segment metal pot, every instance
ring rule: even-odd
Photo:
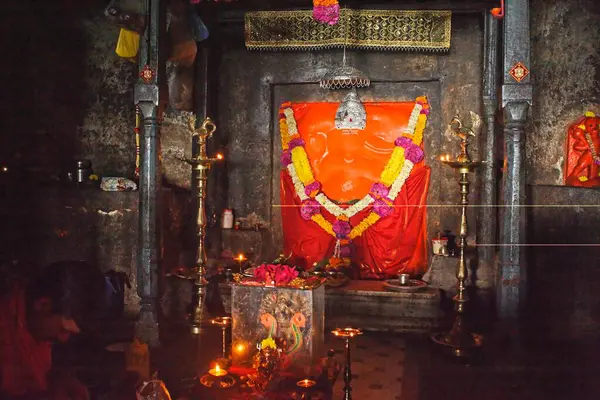
[[[92,164],[90,160],[76,160],[76,172],[75,183],[86,183],[89,179],[89,178],[92,173]]]

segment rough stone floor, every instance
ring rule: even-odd
[[[368,333],[355,339],[351,351],[352,361],[352,394],[354,399],[403,400],[402,393],[402,385],[404,374],[404,367],[406,347],[406,342],[403,336]],[[343,341],[332,338],[327,341],[331,348],[335,349],[339,359],[343,360]],[[343,370],[334,387],[334,398],[343,399]]]
[[[352,348],[353,399],[358,400],[426,400],[449,399],[472,400],[504,400],[508,399],[531,400],[565,399],[592,400],[600,399],[600,343],[546,343],[534,338],[516,348],[488,339],[481,357],[468,365],[444,356],[430,342],[426,336],[403,336],[384,334],[366,334],[355,339]],[[173,400],[178,400],[177,394],[193,381],[185,379],[204,371],[209,361],[220,355],[220,333],[216,330],[208,332],[202,339],[200,352],[196,353],[197,339],[179,334],[164,335],[162,351],[153,353],[153,359],[173,396]],[[70,355],[61,357],[61,361],[75,368],[95,393],[106,393],[107,387],[114,387],[123,373],[124,355],[103,351],[104,343],[94,346],[82,343]],[[328,335],[326,347],[336,349],[338,361],[343,359],[343,342]],[[339,376],[334,391],[334,399],[342,399],[343,376]],[[92,397],[99,400],[122,400],[105,395]]]

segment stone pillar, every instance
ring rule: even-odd
[[[477,232],[479,270],[484,271],[492,271],[494,266],[497,240],[496,230],[497,226],[497,179],[495,118],[498,105],[497,93],[498,89],[498,65],[499,35],[498,22],[489,12],[485,21],[484,73],[483,97],[485,129],[480,145],[483,164],[481,168],[481,195],[480,200],[481,206],[478,217]]]
[[[139,213],[139,248],[137,272],[137,290],[141,300],[141,311],[135,326],[135,336],[152,347],[159,346],[159,336],[157,310],[159,264],[160,225],[158,221],[160,205],[159,199],[160,191],[160,170],[158,153],[160,148],[159,109],[159,54],[160,0],[146,0],[145,8],[149,16],[147,29],[140,41],[140,52],[139,56],[140,74],[139,80],[135,87],[134,100],[140,109],[142,118],[142,126],[140,150]]]
[[[502,202],[500,236],[500,260],[496,285],[498,316],[505,321],[517,320],[522,309],[525,292],[526,273],[525,256],[526,247],[522,246],[526,243],[525,185],[524,149],[525,135],[525,126],[532,99],[532,87],[529,74],[530,58],[529,0],[507,0],[504,22],[504,41],[502,103],[504,118],[505,155],[502,188]]]

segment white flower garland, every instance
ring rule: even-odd
[[[298,130],[293,110],[290,106],[284,110],[285,117],[286,115],[286,119],[288,130],[288,135],[290,136],[298,134]]]
[[[367,207],[375,201],[370,195],[365,196],[361,201],[346,209],[343,209],[332,202],[322,193],[319,193],[315,198],[328,212],[337,217],[345,215],[349,218],[355,215]],[[391,186],[387,197],[393,202],[397,197],[413,169],[414,165],[410,160],[405,160],[405,162],[402,169]],[[302,202],[303,201],[309,198],[305,193],[305,187],[300,180],[292,163],[287,166],[288,172],[292,180],[296,193]],[[366,201],[367,205],[359,204]],[[320,199],[319,197],[323,197],[325,199]]]
[[[418,121],[419,116],[423,108],[424,107],[420,104],[415,104],[415,106],[413,109],[409,118],[409,121],[406,129],[405,129],[403,133],[406,134],[413,136],[415,128]]]
[[[409,160],[405,160],[405,162],[402,169],[391,186],[389,191],[388,196],[390,200],[394,201],[400,192],[406,180],[409,176],[412,171],[414,164]]]
[[[343,208],[333,202],[324,194],[321,191],[314,199],[330,213],[336,217],[344,216],[350,218],[366,209],[370,205],[375,201],[369,194],[365,195],[362,199],[347,208]],[[411,171],[414,164],[407,160],[405,160],[402,170],[390,188],[389,198],[394,201],[404,183]],[[309,198],[305,193],[305,187],[300,180],[292,163],[287,168],[289,173],[292,178],[296,192],[301,201]],[[404,131],[404,134],[413,136],[417,124],[419,116],[423,107],[419,104],[415,104],[408,121],[407,127]],[[298,134],[298,130],[293,110],[290,106],[284,110],[288,130],[288,135],[293,135]],[[411,164],[407,171],[407,164]]]

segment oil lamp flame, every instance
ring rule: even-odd
[[[246,348],[242,343],[240,343],[235,346],[235,348],[236,352],[241,354],[245,352]]]
[[[315,381],[307,379],[303,379],[305,380],[298,381],[297,384],[298,387],[308,388],[312,387],[317,384],[316,383]]]
[[[215,368],[209,370],[209,374],[216,377],[219,377],[227,375],[227,371],[223,369],[218,365],[220,364],[216,364],[215,367]]]
[[[219,153],[218,152],[216,156],[217,160],[223,160],[224,158],[223,154]]]
[[[240,261],[245,261],[246,259],[245,255],[241,253],[236,257],[236,260],[242,262]]]

